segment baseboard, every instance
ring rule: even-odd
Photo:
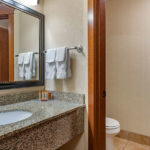
[[[149,136],[145,136],[140,134],[135,133],[123,130],[121,130],[118,136],[117,134],[117,138],[118,137],[129,140],[130,141],[132,141],[140,144],[149,145],[150,147],[150,137]]]

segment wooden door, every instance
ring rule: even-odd
[[[6,82],[7,81],[8,83],[9,79],[9,54],[8,39],[8,29],[2,28],[0,28],[0,82],[4,82],[4,81]]]
[[[105,86],[105,0],[89,0],[89,21],[88,26],[89,24],[88,41],[88,58],[89,56],[88,63],[88,93],[88,99],[89,103],[88,107],[89,129],[89,150],[105,150],[106,148],[106,140],[105,119],[105,99],[106,95]]]
[[[14,8],[10,7],[11,6],[7,6],[4,4],[0,3],[0,19],[8,19],[8,65],[9,63],[8,75],[9,79],[6,81],[13,82],[14,82]]]

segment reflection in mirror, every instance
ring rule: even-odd
[[[40,54],[39,47],[40,43],[39,41],[40,37],[39,33],[40,25],[40,19],[31,15],[4,4],[0,3],[0,83],[11,82],[22,81],[39,80],[39,52]]]

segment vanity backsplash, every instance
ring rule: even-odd
[[[24,92],[15,94],[13,93],[14,94],[4,95],[0,96],[0,106],[11,104],[22,102],[23,102],[34,99],[38,99],[38,95],[39,97],[38,92],[39,91],[33,91],[31,92]]]
[[[51,90],[52,95],[52,99],[63,100],[68,102],[81,104],[85,104],[85,95],[83,94],[74,93],[66,92],[52,91]]]
[[[5,95],[0,95],[0,106],[12,104],[15,104],[16,103],[28,101],[34,99],[38,99],[39,97],[39,91],[37,90],[38,91],[26,92],[16,93]],[[83,104],[84,104],[84,94],[69,93],[65,92],[61,92],[51,91],[52,95],[52,99],[64,100],[68,102]]]

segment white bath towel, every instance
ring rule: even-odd
[[[27,80],[31,80],[33,76],[34,78],[35,74],[35,56],[33,52],[29,52],[25,54],[24,64],[25,68],[25,79]]]
[[[20,78],[24,78],[25,73],[24,62],[24,56],[25,54],[24,53],[20,53],[18,56],[18,62],[19,68],[18,66],[19,70],[19,76]]]
[[[56,61],[56,65],[57,73],[56,75],[57,79],[65,79],[71,77],[70,61],[70,55],[68,50],[64,47],[62,48],[58,48],[56,54],[56,59],[57,57]]]
[[[47,49],[46,57],[45,72],[45,79],[50,80],[54,80],[56,77],[56,61],[55,63],[56,55],[56,49],[49,49],[48,51]]]

